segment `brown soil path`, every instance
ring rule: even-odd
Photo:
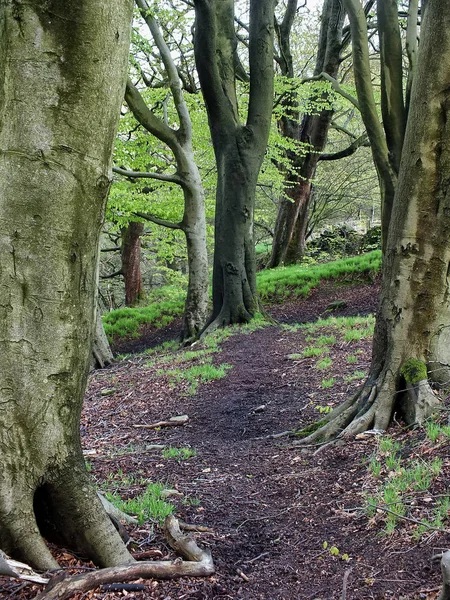
[[[319,407],[334,406],[355,389],[358,381],[347,381],[355,372],[368,371],[370,356],[370,338],[346,343],[339,337],[330,349],[331,366],[324,372],[317,367],[317,357],[294,360],[287,357],[314,343],[305,328],[293,330],[275,325],[246,334],[236,334],[223,343],[213,362],[232,366],[224,378],[200,385],[194,394],[188,393],[188,384],[182,381],[174,387],[167,372],[144,355],[131,355],[116,365],[92,376],[82,421],[82,439],[92,471],[100,485],[115,486],[124,499],[141,493],[147,481],[160,481],[182,494],[172,499],[178,516],[186,522],[206,525],[215,531],[196,535],[199,543],[211,549],[217,572],[210,579],[145,582],[145,591],[128,593],[128,599],[191,600],[292,600],[435,599],[439,588],[439,567],[431,562],[432,555],[449,544],[447,535],[434,533],[414,542],[407,527],[400,527],[392,536],[380,535],[382,518],[369,519],[361,509],[370,482],[366,463],[377,445],[373,437],[330,445],[316,454],[316,448],[297,448],[290,437],[267,437],[320,418]],[[309,299],[274,308],[271,313],[283,323],[309,322],[315,320],[333,300],[342,299],[347,303],[337,314],[366,314],[376,308],[377,285],[360,284],[340,289],[330,284],[312,293]],[[157,547],[170,557],[158,527],[150,523],[129,529],[134,552]],[[186,426],[152,430],[133,427],[182,414],[190,415]],[[194,448],[198,454],[187,460],[164,459],[156,445]],[[109,599],[122,597],[123,592],[95,591],[85,597]],[[147,347],[164,339],[164,332],[147,332]],[[332,388],[323,388],[323,380],[335,378]],[[439,486],[444,491],[449,478],[441,477]],[[343,596],[344,577],[348,582]],[[442,471],[449,474],[446,462]]]

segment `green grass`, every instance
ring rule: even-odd
[[[212,359],[209,356],[203,364],[194,365],[185,369],[181,367],[169,370],[160,370],[156,372],[161,375],[167,375],[171,381],[173,385],[182,381],[186,381],[189,383],[188,394],[193,395],[196,391],[199,384],[204,383],[225,377],[228,370],[232,368],[230,364],[221,364],[216,366],[211,363]]]
[[[149,294],[148,300],[150,303],[146,306],[131,308],[122,308],[109,312],[102,317],[106,335],[111,342],[114,338],[129,337],[138,337],[140,325],[150,324],[156,327],[163,327],[171,322],[176,318],[183,314],[185,297],[185,291],[175,286],[165,286]]]
[[[333,363],[332,359],[328,357],[324,357],[324,358],[318,361],[317,362],[315,366],[319,369],[322,370],[327,370]]]
[[[298,356],[301,358],[305,358],[316,357],[321,356],[329,351],[327,348],[312,346],[304,349]]]
[[[446,495],[442,497],[434,497],[431,490],[433,482],[442,472],[443,462],[440,457],[429,458],[427,454],[425,458],[402,458],[402,445],[388,436],[383,436],[379,441],[375,454],[371,457],[368,467],[369,473],[376,479],[376,490],[365,494],[365,509],[368,517],[381,519],[384,533],[391,534],[404,522],[403,517],[407,517],[411,508],[413,518],[419,522],[410,530],[413,538],[419,539],[426,533],[431,533],[430,528],[443,528],[449,515],[450,505],[450,498]],[[425,492],[429,498],[429,504],[425,507],[425,518],[418,518],[416,510],[418,503],[415,498],[422,498]]]
[[[173,513],[175,509],[174,505],[165,501],[161,494],[166,487],[160,483],[148,484],[144,492],[134,498],[124,500],[116,493],[106,492],[105,497],[120,510],[128,514],[136,516],[140,524],[150,520],[155,521],[160,524],[164,521],[165,517]]]
[[[322,380],[321,385],[322,388],[325,389],[331,388],[336,383],[336,379],[332,377],[331,378]]]
[[[179,461],[188,460],[188,459],[196,456],[198,451],[194,448],[183,447],[179,448],[171,446],[163,449],[162,454],[163,458],[168,459],[175,459]]]
[[[257,278],[258,291],[262,299],[267,302],[281,302],[287,298],[298,296],[306,297],[311,289],[319,284],[322,280],[342,278],[351,275],[364,274],[371,278],[380,270],[381,260],[381,251],[374,251],[359,256],[337,260],[328,263],[306,266],[302,264],[265,270],[258,273]]]

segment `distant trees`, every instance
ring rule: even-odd
[[[333,112],[331,105],[320,107],[327,104],[327,90],[323,90],[320,96],[316,98],[319,107],[311,114],[299,115],[297,93],[294,86],[293,91],[285,91],[280,101],[284,110],[279,120],[279,126],[283,136],[295,142],[299,142],[303,146],[286,151],[289,161],[284,168],[285,187],[279,203],[273,238],[272,251],[268,267],[276,267],[283,263],[289,264],[297,261],[303,254],[306,240],[308,209],[311,197],[311,188],[320,155],[325,146]],[[342,46],[342,31],[345,14],[340,0],[324,0],[314,76],[320,76],[324,73],[335,79],[339,69]],[[278,64],[283,76],[293,81],[294,75],[294,67],[290,41],[294,19],[297,10],[298,0],[289,0],[282,22],[276,27],[279,50]]]
[[[0,499],[0,548],[44,570],[58,567],[40,533],[52,535],[102,565],[115,565],[132,559],[102,506],[87,473],[80,445],[80,414],[90,360],[93,329],[99,234],[111,178],[110,159],[125,85],[132,9],[132,1],[110,2],[103,0],[68,0],[62,4],[30,0],[24,3],[5,2],[0,7],[0,175],[0,243],[3,257],[0,272],[0,351],[2,358],[0,396],[0,446],[1,458]]]
[[[436,398],[430,389],[428,381],[448,382],[450,378],[448,273],[450,269],[449,225],[450,201],[448,186],[450,179],[450,27],[450,4],[445,0],[428,0],[422,22],[417,64],[412,80],[406,129],[400,157],[387,151],[380,159],[388,172],[394,174],[398,164],[398,180],[392,206],[385,204],[384,221],[390,216],[383,263],[383,282],[373,344],[372,362],[368,378],[359,393],[327,416],[327,423],[307,439],[325,439],[338,434],[351,435],[368,428],[387,429],[394,409],[402,413],[409,422],[423,420],[436,403]],[[361,38],[357,28],[354,33],[354,53],[364,57]],[[359,11],[359,0],[345,0],[350,10]],[[403,393],[407,383],[416,387],[416,397]],[[386,143],[394,149],[395,135]],[[368,74],[363,62],[359,67],[362,73]],[[382,64],[393,77],[392,67]],[[359,15],[350,12],[351,21]],[[379,130],[374,118],[375,133]],[[360,64],[355,57],[355,69]],[[380,139],[379,152],[384,146]],[[352,22],[352,33],[357,24]],[[417,14],[412,18],[415,26]],[[385,84],[392,80],[385,77]]]

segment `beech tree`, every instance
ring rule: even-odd
[[[179,72],[151,8],[146,0],[136,0],[140,13],[148,28],[165,69],[165,79],[164,86],[169,89],[175,106],[178,122],[175,126],[170,126],[166,119],[161,119],[149,107],[137,86],[129,78],[126,87],[125,99],[137,122],[147,131],[164,143],[171,151],[176,168],[174,173],[143,172],[133,169],[114,168],[114,171],[129,178],[162,181],[180,186],[183,192],[184,208],[181,221],[177,222],[159,218],[149,211],[139,210],[136,214],[141,218],[166,227],[183,231],[186,240],[187,250],[189,279],[183,319],[183,329],[182,336],[185,341],[195,339],[205,323],[207,314],[209,276],[206,237],[205,196],[201,178],[195,159],[193,148],[193,128],[188,108],[183,96],[183,85]],[[144,73],[142,77],[147,81]]]
[[[207,111],[217,168],[214,263],[213,268],[213,308],[206,331],[233,323],[249,321],[259,309],[259,303],[256,290],[256,275],[253,234],[253,224],[256,184],[266,148],[269,133],[273,100],[273,73],[274,0],[250,0],[249,52],[249,99],[245,125],[241,123],[236,88],[236,71],[240,65],[237,50],[237,42],[234,26],[234,0],[194,0],[196,16],[194,42],[197,70]]]
[[[428,0],[421,27],[421,36],[415,73],[412,83],[407,124],[399,163],[398,182],[393,200],[388,234],[385,244],[381,298],[376,320],[371,368],[367,380],[357,394],[327,416],[326,423],[307,439],[325,439],[337,435],[351,435],[372,427],[383,430],[388,426],[394,409],[403,413],[407,422],[422,421],[438,400],[430,388],[430,381],[448,382],[450,373],[448,276],[450,268],[449,224],[450,204],[448,185],[450,177],[450,4],[445,0]],[[414,393],[406,395],[402,390],[409,385]],[[355,3],[351,0],[345,0],[346,4]]]
[[[132,559],[102,506],[85,468],[79,434],[80,414],[90,360],[93,329],[99,234],[111,179],[110,158],[125,86],[132,10],[132,1],[110,2],[103,0],[67,0],[58,3],[30,0],[26,3],[7,1],[0,5],[0,237],[2,263],[0,270],[0,351],[2,358],[0,396],[0,448],[2,465],[0,483],[0,548],[44,570],[58,567],[40,533],[51,536],[91,557],[99,565],[116,565]]]

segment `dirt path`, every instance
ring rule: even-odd
[[[448,547],[446,536],[433,534],[418,544],[402,529],[390,536],[379,536],[380,524],[360,510],[368,483],[367,462],[377,444],[373,437],[329,446],[316,453],[315,448],[299,449],[290,437],[270,438],[266,437],[318,419],[324,407],[333,407],[356,388],[355,373],[367,372],[370,355],[370,338],[346,342],[339,332],[327,355],[333,363],[324,372],[317,367],[317,357],[297,359],[288,357],[316,343],[318,334],[304,329],[285,329],[280,324],[245,334],[236,334],[224,342],[213,358],[215,365],[226,363],[232,366],[224,378],[200,385],[193,395],[185,381],[172,386],[168,365],[161,367],[151,356],[132,355],[109,369],[95,373],[91,379],[82,424],[82,440],[94,476],[108,488],[115,487],[123,498],[140,494],[148,481],[159,481],[183,494],[173,499],[177,516],[188,522],[209,526],[215,533],[197,534],[198,542],[211,549],[217,573],[209,579],[145,583],[145,591],[129,593],[127,598],[171,600],[230,599],[266,600],[361,599],[435,599],[439,585],[439,568],[429,560],[437,548]],[[286,323],[315,320],[335,298],[347,302],[339,314],[366,313],[375,310],[376,287],[368,285],[339,288],[329,285],[314,293],[307,301],[274,308],[274,316]],[[135,552],[157,547],[170,556],[158,528],[148,524],[129,530]],[[186,426],[153,430],[133,427],[186,413],[190,419]],[[156,445],[194,448],[197,455],[187,460],[164,459]],[[121,597],[121,592],[98,591],[87,596],[108,599]],[[148,332],[147,345],[164,338],[164,332]],[[323,388],[323,379],[335,379],[331,388]],[[342,596],[344,576],[347,580],[347,592]]]

